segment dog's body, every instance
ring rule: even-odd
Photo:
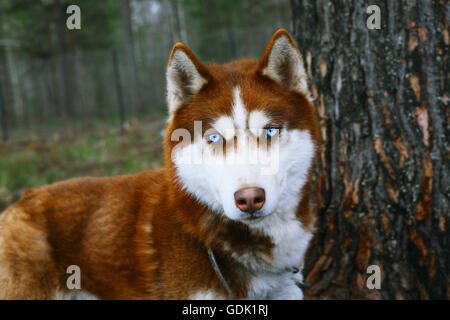
[[[311,168],[318,137],[317,126],[312,105],[308,98],[305,70],[299,53],[287,32],[281,29],[273,37],[261,60],[243,59],[222,66],[201,64],[188,48],[181,44],[175,45],[170,58],[167,73],[170,120],[166,137],[166,160],[163,168],[133,175],[110,178],[87,178],[73,179],[25,191],[20,201],[6,210],[0,219],[0,299],[51,299],[82,292],[87,297],[110,299],[227,299],[229,295],[208,256],[208,247],[212,251],[225,280],[236,299],[300,299],[304,296],[296,283],[301,279],[301,273],[293,273],[292,269],[299,268],[312,235],[314,216],[310,209]],[[263,132],[271,148],[277,148],[277,167],[269,173],[262,173],[263,166],[258,163],[224,163],[219,161],[240,155],[238,130],[245,131],[245,135],[256,137],[258,142],[249,148],[268,156],[270,147],[261,152]],[[67,268],[72,265],[79,266],[81,273],[81,290],[69,290],[66,285],[68,277]],[[183,156],[186,151],[198,156],[201,152],[204,161],[191,163]],[[180,128],[194,139],[179,145]],[[194,121],[203,121],[199,136]],[[216,144],[223,153],[210,153]]]

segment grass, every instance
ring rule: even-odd
[[[52,122],[46,130],[38,130],[6,144],[0,144],[0,211],[19,198],[22,191],[27,188],[47,184],[74,177],[83,176],[109,176],[134,173],[151,168],[155,168],[161,166],[163,155],[163,148],[161,132],[164,128],[164,120],[159,116],[155,116],[132,121],[129,128],[124,134],[120,134],[117,121],[103,121],[80,125],[76,129],[72,127],[56,126]]]

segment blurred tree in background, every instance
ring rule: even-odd
[[[200,56],[211,57],[216,61],[221,62],[247,55],[248,53],[241,54],[242,47],[252,46],[253,44],[241,41],[240,33],[245,32],[250,35],[256,37],[260,42],[269,41],[266,39],[262,40],[258,35],[262,26],[270,26],[273,32],[280,27],[288,28],[290,24],[286,24],[286,12],[289,12],[290,8],[287,2],[261,0],[245,1],[238,0],[220,1],[196,0],[185,0],[183,2],[186,14],[191,17],[185,33],[192,35],[205,34],[205,39],[195,39],[194,46]],[[222,26],[220,31],[220,37],[213,33],[208,37],[210,30],[216,30],[218,25]],[[211,37],[217,37],[218,39],[211,40]],[[217,46],[220,46],[221,50],[217,50]],[[212,41],[215,46],[210,46]]]
[[[76,55],[81,56],[83,52],[90,50],[110,48],[119,44],[122,39],[120,15],[120,11],[115,0],[96,1],[80,0],[76,2],[82,9],[82,20],[83,26],[81,30],[71,31],[66,28],[66,7],[74,2],[62,0],[48,0],[44,1],[26,0],[5,0],[0,3],[1,25],[0,49],[2,60],[1,66],[3,77],[2,86],[10,89],[5,94],[8,119],[11,126],[23,123],[30,124],[60,118],[74,117],[77,113],[78,102],[74,95],[78,95],[76,78],[78,63],[74,61]],[[89,85],[96,86],[95,82]]]
[[[77,50],[88,50],[113,47],[122,41],[121,18],[121,12],[116,0],[104,0],[100,1],[78,0],[74,1],[64,0],[2,0],[0,7],[2,14],[2,22],[5,34],[10,40],[14,40],[18,45],[14,47],[15,53],[31,57],[40,57],[45,58],[59,53],[57,49],[57,30],[61,30],[65,38],[65,52],[71,52]],[[80,31],[72,32],[66,28],[66,7],[71,4],[76,4],[82,8],[82,27]]]

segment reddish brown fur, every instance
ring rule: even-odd
[[[231,113],[232,88],[239,84],[246,106],[251,109],[261,109],[288,120],[288,128],[309,129],[315,144],[319,138],[312,104],[301,94],[289,92],[260,74],[274,41],[279,36],[287,33],[282,30],[275,34],[261,60],[243,59],[223,65],[202,65],[188,48],[179,43],[173,48],[184,50],[208,82],[189,103],[180,107],[168,127],[166,138],[166,160],[163,169],[145,171],[139,174],[107,178],[89,178],[73,179],[25,191],[21,200],[6,210],[0,220],[0,298],[29,299],[52,299],[57,292],[64,290],[67,277],[66,268],[70,265],[78,265],[81,270],[81,288],[101,298],[110,299],[185,299],[196,289],[212,289],[226,297],[226,292],[208,260],[206,245],[214,250],[219,264],[235,295],[239,298],[245,298],[248,279],[243,268],[221,249],[220,242],[227,239],[236,253],[248,253],[250,247],[254,255],[259,254],[263,260],[270,261],[273,244],[268,237],[250,230],[243,224],[229,220],[212,212],[183,190],[177,181],[170,155],[175,142],[170,141],[170,135],[175,128],[185,128],[193,132],[193,120],[205,120],[226,113]],[[302,191],[302,199],[297,209],[297,215],[305,227],[310,229],[315,218],[310,209],[311,173],[309,181]],[[265,91],[276,94],[265,95]]]

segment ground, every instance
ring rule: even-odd
[[[165,125],[165,119],[160,115],[153,115],[137,120],[130,120],[128,130],[120,134],[118,120],[114,119],[90,121],[83,122],[75,127],[67,122],[50,123],[37,127],[33,130],[26,130],[27,134],[23,133],[18,129],[11,132],[11,140],[6,143],[0,143],[0,212],[19,198],[22,191],[27,188],[51,183],[69,178],[83,176],[109,176],[134,173],[144,170],[161,166],[163,155],[162,131]]]

